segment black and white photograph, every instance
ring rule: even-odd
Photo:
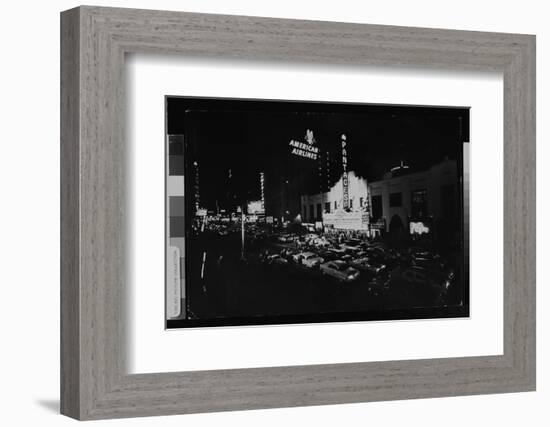
[[[184,97],[166,95],[166,328],[177,328],[459,317],[469,317],[468,197],[469,111],[468,106],[424,106]]]

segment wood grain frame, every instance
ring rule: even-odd
[[[476,394],[528,391],[535,389],[535,36],[508,34],[292,20],[83,6],[61,13],[61,413],[79,419],[95,419],[313,405]],[[455,70],[488,70],[504,72],[504,318],[503,355],[472,357],[147,374],[126,374],[125,291],[128,265],[125,258],[127,241],[124,106],[125,98],[124,69],[125,53],[164,53],[190,56],[292,61],[298,63],[342,64],[352,66],[366,64],[439,68]]]

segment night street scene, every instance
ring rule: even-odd
[[[432,107],[365,104],[177,97],[166,96],[166,328],[460,317],[469,316],[468,216],[468,186],[469,107]]]

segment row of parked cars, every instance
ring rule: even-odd
[[[284,265],[292,265],[312,270],[316,270],[322,274],[333,277],[343,282],[355,282],[361,275],[376,276],[386,270],[393,254],[390,250],[365,241],[355,240],[348,240],[338,243],[317,235],[306,236],[300,241],[304,244],[283,248],[277,253],[273,253],[264,260],[269,264]],[[283,239],[276,238],[279,243],[288,243],[289,236],[279,236]]]
[[[367,282],[371,287],[382,290],[388,288],[391,282],[401,282],[437,288],[448,289],[454,280],[455,273],[440,255],[421,247],[411,247],[405,251],[399,252],[382,242],[346,238],[342,239],[335,236],[329,236],[312,233],[301,234],[286,232],[268,234],[264,228],[253,225],[247,225],[247,238],[260,243],[263,248],[266,241],[272,243],[268,254],[263,254],[261,258],[263,264],[293,268],[313,274],[319,274],[331,277],[341,282]],[[226,224],[209,223],[208,228],[221,236],[227,235],[233,231],[240,232],[239,228]]]
[[[311,242],[301,247],[294,247],[290,245],[267,256],[263,261],[268,264],[296,268],[331,277],[343,283],[366,282],[375,293],[382,293],[388,290],[392,283],[408,283],[412,285],[425,286],[436,288],[444,292],[451,284],[455,276],[455,272],[441,256],[429,250],[419,247],[413,247],[401,252],[389,247],[381,242],[364,241],[356,239],[348,239],[339,243],[323,237],[312,236],[307,239]],[[286,235],[284,244],[290,239]],[[296,242],[295,238],[289,242]]]

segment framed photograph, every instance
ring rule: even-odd
[[[209,326],[456,317],[469,316],[468,261],[465,248],[467,229],[464,178],[468,171],[469,108],[320,103],[259,100],[166,97],[167,159],[167,328]]]
[[[535,390],[535,37],[528,35],[457,31],[83,6],[61,14],[61,202],[61,412],[76,419],[99,419]]]

